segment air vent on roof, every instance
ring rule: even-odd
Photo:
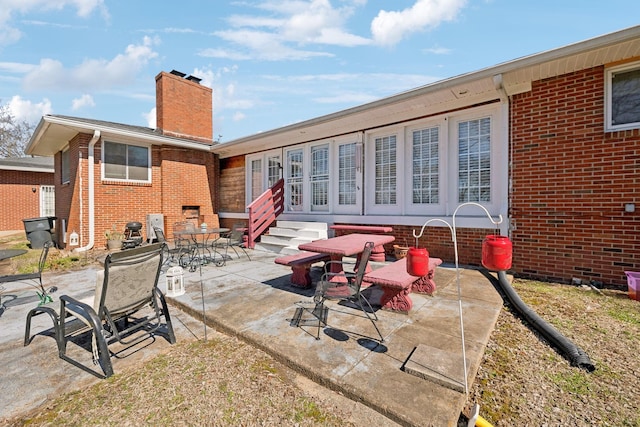
[[[186,74],[176,70],[172,70],[170,73],[177,76],[181,77],[185,77],[186,75]]]
[[[199,84],[202,79],[194,76],[192,75],[190,75],[186,77],[186,79]]]

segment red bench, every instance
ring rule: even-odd
[[[331,225],[329,228],[336,231],[344,231],[360,233],[391,233],[394,229],[389,226],[360,225],[338,224],[336,225]],[[371,261],[376,261],[381,262],[385,261],[385,251],[383,246],[378,246],[373,249],[370,258]]]
[[[427,275],[422,277],[417,277],[409,275],[406,270],[406,257],[395,262],[389,264],[365,274],[363,281],[371,284],[375,284],[381,287],[383,291],[383,295],[380,302],[383,309],[408,313],[411,309],[413,304],[409,294],[411,292],[431,294],[437,289],[433,279],[436,267],[442,263],[442,260],[438,258],[429,258],[429,271]]]
[[[327,261],[330,259],[330,255],[321,253],[311,252],[302,252],[295,254],[276,258],[274,262],[281,265],[290,266],[292,269],[291,283],[295,286],[305,288],[312,286],[312,280],[310,274],[311,265],[315,263]]]

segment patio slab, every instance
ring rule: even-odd
[[[370,322],[359,310],[329,302],[328,326],[320,331],[320,340],[316,340],[317,324],[307,311],[298,324],[292,321],[298,308],[312,308],[313,289],[301,289],[290,285],[290,268],[274,263],[275,254],[250,251],[251,261],[244,257],[234,258],[223,267],[205,266],[200,271],[184,273],[186,294],[169,299],[178,341],[204,339],[205,318],[208,338],[220,332],[234,335],[258,347],[317,383],[377,411],[387,420],[387,424],[455,426],[466,401],[465,393],[423,376],[410,373],[420,364],[435,363],[444,377],[461,378],[461,341],[455,269],[445,266],[437,267],[435,280],[438,288],[434,296],[413,294],[414,308],[409,314],[378,310],[378,326],[385,339],[383,343],[376,342],[377,333]],[[99,380],[58,358],[51,336],[39,336],[27,347],[22,346],[24,321],[29,304],[10,306],[0,317],[0,361],[6,374],[0,384],[0,396],[14,396],[10,402],[3,402],[3,416],[10,416],[34,408],[60,392],[81,388],[83,384]],[[469,386],[476,375],[486,344],[502,306],[500,295],[480,271],[461,270],[460,276]],[[56,283],[58,294],[90,292],[94,285],[95,268],[53,276],[45,275],[45,283]],[[170,348],[166,340],[159,338],[132,356],[144,360]],[[37,316],[32,327],[33,332],[50,330],[50,320],[45,316]],[[129,360],[125,358],[112,360],[116,374]],[[311,276],[317,281],[322,270],[313,267]],[[35,380],[39,384],[38,388],[31,386]],[[371,289],[373,299],[378,291]],[[162,275],[160,288],[164,291]],[[77,355],[89,359],[91,355]],[[426,354],[430,360],[421,359]]]

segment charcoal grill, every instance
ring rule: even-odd
[[[122,246],[123,249],[127,249],[136,247],[142,244],[143,238],[141,232],[142,226],[142,222],[132,221],[127,223],[125,229],[124,234],[124,238]]]

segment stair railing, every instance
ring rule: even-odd
[[[280,179],[270,188],[263,193],[248,206],[249,220],[247,236],[247,246],[253,249],[255,246],[255,242],[260,235],[269,227],[284,210],[284,179]]]

